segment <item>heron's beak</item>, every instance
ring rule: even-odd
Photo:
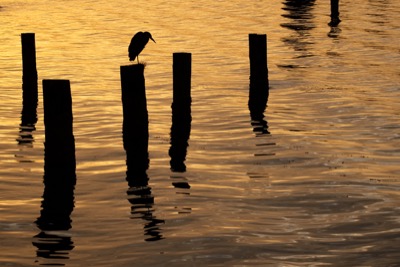
[[[151,36],[150,38],[155,44],[156,42]]]

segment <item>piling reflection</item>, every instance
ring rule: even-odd
[[[35,222],[41,231],[40,233],[35,236],[32,243],[37,249],[36,253],[38,258],[44,258],[58,261],[51,264],[63,265],[61,260],[69,259],[69,252],[74,248],[74,244],[70,235],[67,231],[72,227],[71,225],[72,221],[70,217],[74,207],[74,183],[67,184],[65,183],[56,184],[51,182],[49,184],[45,175],[45,187],[43,195],[42,208],[40,217]]]
[[[22,83],[23,92],[23,96],[21,116],[21,120],[18,142],[18,144],[33,144],[34,140],[32,132],[36,130],[35,126],[37,122],[37,107],[38,103],[37,90],[37,81],[36,83],[36,87],[30,83]]]
[[[342,31],[338,25],[339,24],[335,25],[329,24],[330,28],[330,30],[328,34],[328,37],[333,38],[338,38],[340,34]]]
[[[170,176],[173,180],[172,185],[176,188],[185,189],[189,189],[190,186],[187,180],[182,174],[186,172],[186,166],[185,162],[187,154],[188,142],[190,137],[191,125],[192,116],[191,118],[191,99],[187,98],[184,102],[178,103],[173,102],[172,107],[172,123],[170,135],[170,143],[171,145],[169,150],[170,162],[170,169],[175,174]]]
[[[269,130],[268,129],[268,123],[264,118],[264,116],[255,117],[251,116],[251,124],[253,128],[253,131],[256,135],[257,136],[261,135],[270,134]]]
[[[76,180],[74,167],[69,173],[59,170],[56,176],[57,168],[52,167],[52,171],[48,171],[51,167],[48,166],[45,170],[44,181],[44,187],[43,200],[41,205],[42,209],[39,217],[35,222],[37,226],[41,231],[38,235],[34,236],[33,244],[37,249],[37,257],[53,260],[57,260],[57,262],[52,262],[51,264],[63,265],[61,260],[69,259],[69,252],[74,248],[74,244],[70,235],[67,231],[72,228],[72,221],[70,217],[74,207],[74,191]]]
[[[332,0],[330,1],[331,7],[331,16],[330,14],[331,19],[329,23],[328,24],[330,27],[330,32],[328,33],[328,37],[335,38],[339,37],[340,32],[341,34],[341,30],[338,26],[341,21],[339,17],[339,0]]]
[[[315,25],[311,22],[314,17],[311,13],[316,0],[286,0],[282,3],[285,5],[282,9],[288,13],[281,15],[284,17],[288,18],[293,21],[289,23],[282,23],[281,26],[294,30],[300,34],[304,34],[309,30],[315,28]]]
[[[250,98],[252,97],[250,94],[248,105],[250,113],[251,123],[251,124],[253,128],[253,131],[256,135],[257,136],[261,135],[270,134],[270,133],[268,129],[268,123],[265,119],[264,113],[267,106],[267,101],[251,101]]]
[[[309,31],[316,27],[313,22],[314,15],[313,17],[312,12],[314,6],[315,0],[286,0],[283,2],[284,6],[282,9],[287,12],[281,16],[292,20],[289,22],[280,24],[282,27],[287,28],[293,30],[296,34],[282,39],[285,44],[292,46],[295,51],[301,51],[304,53],[298,57],[303,57],[312,56],[311,54],[303,52],[308,50],[308,46],[313,43],[308,40]]]
[[[264,118],[264,111],[267,105],[260,105],[261,102],[249,101],[249,107],[251,120],[251,124],[256,137],[260,137],[271,134],[268,130],[268,122]],[[260,168],[261,164],[255,164],[258,166],[254,166],[251,172],[246,172],[250,179],[255,179],[260,181],[265,179],[269,184],[268,179],[268,175]],[[270,152],[265,153],[263,150],[267,148],[269,151],[269,146],[276,144],[268,143],[264,143],[256,144],[257,151],[262,150],[262,153],[254,153],[255,162],[259,162],[258,156],[263,158],[266,157],[275,156],[275,154]],[[265,138],[260,140],[266,140]]]
[[[36,129],[37,117],[37,107],[38,103],[37,90],[37,82],[38,81],[34,80],[28,83],[23,79],[24,81],[22,85],[22,101],[21,122],[19,126],[19,132],[18,137],[16,140],[20,148],[20,153],[16,154],[15,156],[20,163],[28,163],[33,161],[26,158],[25,151],[26,147],[28,149],[33,148],[34,138],[33,133]]]
[[[331,11],[330,18],[331,16],[331,20],[328,24],[329,26],[334,27],[338,26],[338,25],[341,21],[339,17],[339,0],[330,0]]]
[[[126,178],[129,188],[127,191],[127,196],[128,200],[131,204],[131,219],[141,219],[145,221],[144,228],[145,241],[155,241],[163,239],[160,227],[160,225],[165,223],[165,221],[158,219],[153,215],[154,211],[153,204],[154,206],[154,196],[152,195],[151,188],[148,184],[149,178],[147,174],[147,170],[149,166],[148,147],[148,131],[143,131],[141,137],[145,139],[131,139],[128,145],[125,141],[128,138],[126,134],[124,139],[124,145],[126,152],[126,163],[127,167]]]
[[[141,219],[145,221],[144,228],[145,241],[155,241],[163,239],[160,227],[160,225],[165,223],[165,221],[158,219],[153,215],[154,211],[153,204],[154,206],[154,196],[152,195],[151,188],[148,184],[149,179],[146,172],[148,167],[148,155],[146,154],[144,159],[136,161],[132,160],[127,161],[127,175],[126,179],[128,182],[129,188],[127,191],[128,200],[131,204],[131,219]]]
[[[154,198],[151,191],[151,189],[147,184],[146,186],[142,185],[143,186],[132,186],[128,189],[127,193],[128,197],[128,201],[132,204],[131,209],[131,219],[141,219],[145,221],[144,228],[145,241],[156,241],[164,239],[160,226],[166,222],[164,220],[158,219],[153,214],[155,211],[153,207],[154,203]]]

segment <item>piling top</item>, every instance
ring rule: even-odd
[[[187,60],[185,61],[191,62],[192,55],[191,53],[183,52],[176,52],[174,53],[173,54],[173,58],[174,62],[176,60]]]
[[[182,54],[187,55],[191,55],[191,53],[187,52],[174,52],[173,55],[177,55]]]
[[[43,83],[44,87],[50,86],[49,87],[55,86],[59,87],[64,86],[68,86],[69,88],[70,82],[71,81],[64,79],[43,79]]]
[[[249,36],[266,36],[266,34],[260,34],[254,33],[250,33]]]
[[[120,66],[120,67],[121,72],[124,68],[126,70],[130,69],[134,71],[142,71],[142,73],[145,67],[145,64],[141,63],[137,64],[133,64],[125,65]]]

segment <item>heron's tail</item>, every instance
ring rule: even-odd
[[[129,54],[129,59],[130,61],[134,61],[136,57],[137,56],[133,55]]]

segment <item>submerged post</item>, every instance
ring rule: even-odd
[[[73,133],[73,126],[72,103],[70,84],[69,80],[43,80],[43,96],[44,114],[45,136],[45,164],[44,168],[45,174],[45,184],[55,184],[67,186],[74,186],[76,181],[76,176],[75,143]]]
[[[186,172],[186,166],[184,162],[186,158],[186,156],[191,127],[191,53],[173,53],[173,97],[172,110],[171,143],[169,154],[171,158],[170,163],[171,170],[174,172]]]
[[[148,145],[149,132],[148,131],[148,115],[146,99],[144,71],[144,65],[140,64],[135,64],[133,65],[121,66],[120,69],[122,95],[123,113],[123,142],[126,153],[127,175],[126,179],[130,187],[137,186],[147,186],[148,182],[148,178],[146,172],[149,166]]]
[[[265,110],[269,95],[269,82],[268,78],[267,57],[267,38],[266,34],[249,34],[249,46],[250,68],[250,80],[249,99],[248,104],[252,114],[262,114]]]
[[[21,127],[34,127],[34,125],[37,121],[37,116],[36,111],[38,100],[38,80],[36,65],[35,37],[35,33],[21,33],[22,55],[22,69],[23,73],[22,82],[23,80],[22,86],[23,94],[22,92],[23,104],[21,123]]]

